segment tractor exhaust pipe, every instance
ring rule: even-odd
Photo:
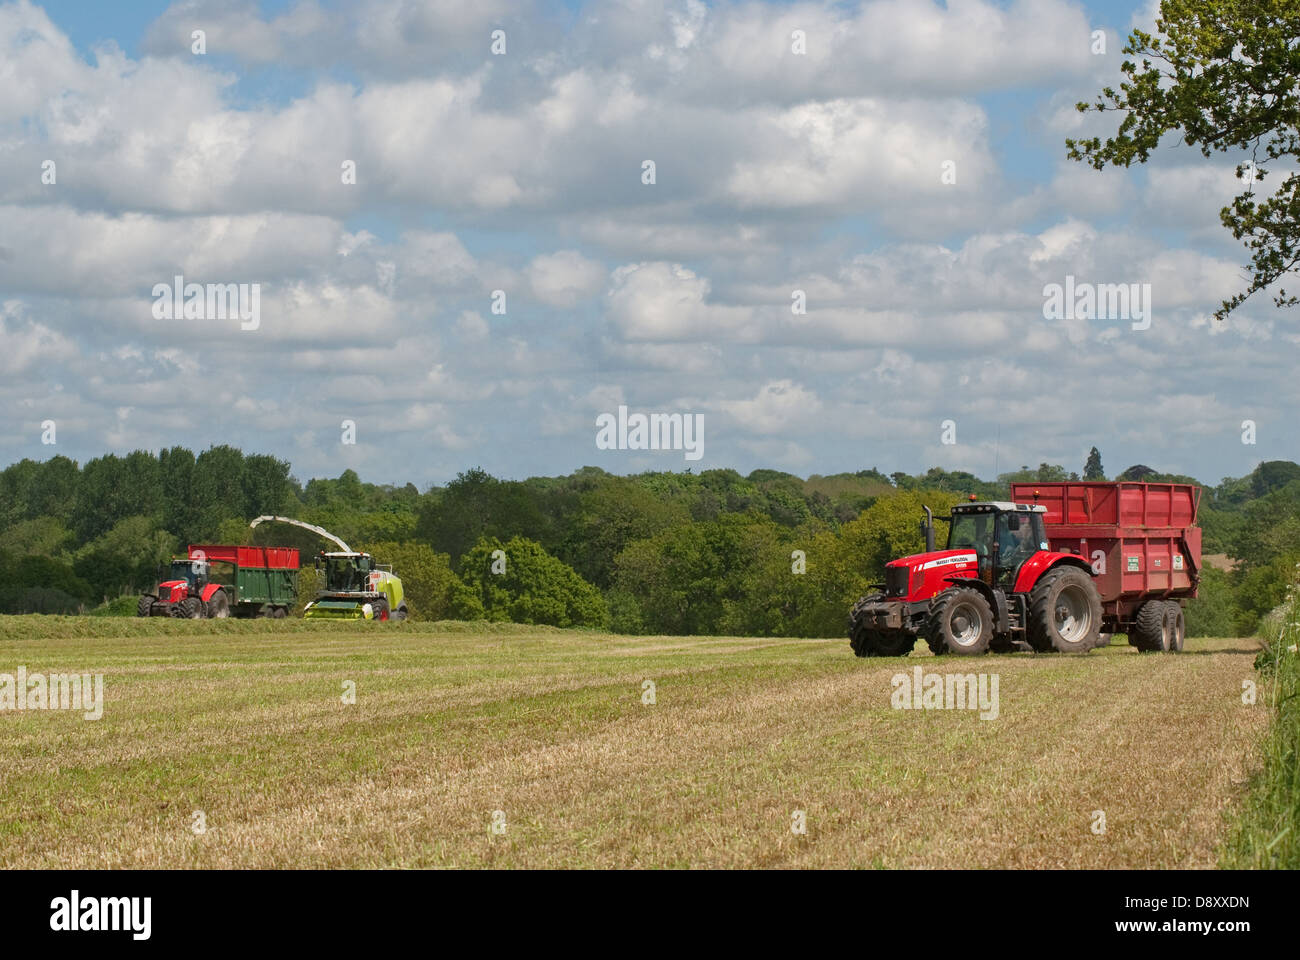
[[[921,522],[921,530],[925,539],[925,550],[927,553],[935,551],[935,536],[933,524],[933,515],[931,509],[927,506],[923,506],[926,516],[925,520]]]

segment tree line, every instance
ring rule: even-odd
[[[364,483],[354,471],[300,483],[285,460],[217,445],[196,455],[183,447],[99,457],[80,465],[66,457],[21,461],[0,472],[0,612],[76,613],[135,596],[155,584],[160,566],[190,543],[263,543],[296,546],[309,558],[323,545],[310,533],[280,524],[248,529],[248,520],[262,514],[288,515],[319,525],[392,565],[404,581],[414,615],[422,619],[483,619],[593,627],[631,633],[841,636],[849,603],[881,581],[887,560],[923,549],[917,525],[924,504],[940,513],[964,497],[1007,499],[1011,481],[1079,479],[1059,465],[1023,466],[988,482],[966,472],[934,468],[917,475],[873,469],[804,478],[775,470],[651,472],[625,477],[587,466],[566,476],[507,480],[474,468],[432,489]],[[1201,598],[1189,610],[1189,631],[1218,635],[1245,634],[1284,597],[1300,554],[1300,465],[1273,460],[1244,476],[1201,487],[1205,554],[1225,554],[1228,569],[1206,568]],[[1187,481],[1138,464],[1116,479]],[[1101,456],[1094,447],[1082,472],[1088,479],[1102,479]],[[309,569],[302,589],[314,589]]]

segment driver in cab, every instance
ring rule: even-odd
[[[1032,539],[1032,526],[1023,518],[1012,515],[1003,518],[1003,522],[999,524],[999,566],[1005,568],[1017,566],[1036,552],[1036,546]]]

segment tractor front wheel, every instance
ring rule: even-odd
[[[1092,578],[1081,569],[1071,566],[1052,569],[1039,580],[1030,595],[1029,643],[1038,651],[1055,650],[1059,652],[1086,652],[1099,645],[1102,614],[1100,597]]]
[[[179,602],[172,610],[177,611],[176,615],[182,618],[193,619],[199,619],[203,618],[203,602],[197,597],[190,596]]]
[[[993,637],[993,614],[988,602],[980,592],[972,588],[956,587],[944,591],[936,597],[931,608],[927,643],[935,654],[979,655],[987,652]]]
[[[137,616],[144,617],[149,617],[152,612],[152,608],[155,601],[154,597],[150,595],[144,595],[140,597],[137,606]]]
[[[908,655],[915,645],[916,638],[913,634],[900,630],[879,630],[859,625],[854,628],[851,638],[851,647],[856,656],[861,657],[879,656],[884,657],[896,657]]]

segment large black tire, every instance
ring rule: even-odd
[[[204,614],[203,603],[198,597],[191,596],[186,598],[173,607],[174,615],[181,618],[192,619],[202,619]]]
[[[405,621],[408,617],[408,609],[404,603],[392,615],[392,619],[399,621]]]
[[[373,619],[376,621],[385,621],[389,619],[389,605],[387,599],[380,597],[373,605]]]
[[[207,604],[206,613],[207,617],[217,619],[223,619],[228,618],[230,614],[228,597],[224,590],[220,590],[213,594],[211,599]]]
[[[1135,618],[1134,625],[1129,635],[1130,644],[1142,652],[1164,652],[1170,649],[1169,627],[1166,606],[1163,601],[1153,600],[1145,603],[1140,607]]]
[[[1102,614],[1100,596],[1090,574],[1075,566],[1064,566],[1053,569],[1043,575],[1030,593],[1028,635],[1029,643],[1035,650],[1074,653],[1087,652],[1099,645]]]
[[[983,594],[973,588],[955,587],[941,592],[932,603],[927,628],[927,643],[935,654],[948,653],[959,655],[980,655],[987,652],[993,637],[993,612]]]
[[[280,606],[278,606],[273,609],[271,616],[275,619],[282,619],[287,617],[287,608]]]
[[[1169,619],[1169,648],[1171,652],[1180,652],[1184,649],[1185,633],[1185,618],[1183,609],[1177,601],[1166,601],[1167,614]]]
[[[857,657],[894,657],[905,656],[911,652],[916,642],[916,635],[900,630],[877,630],[857,625],[851,638],[851,646]]]
[[[137,606],[137,616],[144,617],[149,617],[152,612],[152,608],[155,601],[154,597],[150,595],[144,595],[140,597]]]

